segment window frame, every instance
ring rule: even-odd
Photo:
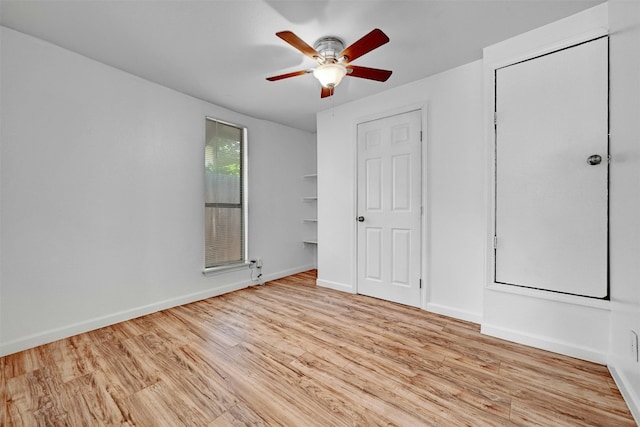
[[[241,187],[242,197],[241,199],[243,244],[242,259],[236,262],[209,267],[206,267],[206,227],[205,220],[206,216],[205,212],[208,204],[206,202],[206,169],[203,169],[203,189],[202,194],[203,218],[202,222],[203,238],[203,274],[207,275],[215,273],[224,272],[244,268],[250,264],[248,255],[249,251],[248,190],[248,128],[242,125],[222,120],[209,116],[205,116],[204,127],[204,143],[202,153],[202,166],[205,163],[204,158],[207,144],[206,131],[207,121],[216,122],[220,124],[233,127],[241,130],[242,139],[241,144],[241,154],[240,158],[241,164]]]

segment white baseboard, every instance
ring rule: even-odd
[[[329,281],[325,280],[317,279],[315,284],[318,286],[340,291],[355,294],[355,289],[353,286],[337,282]]]
[[[312,264],[308,265],[280,271],[263,276],[263,281],[265,282],[278,279],[292,275],[308,271],[317,268]]]
[[[427,303],[425,310],[431,312],[442,315],[458,319],[475,323],[480,324],[482,320],[482,316],[481,314],[457,309],[452,307],[431,303]]]
[[[481,333],[491,336],[522,344],[541,349],[585,360],[604,365],[608,362],[606,353],[597,350],[550,338],[526,333],[518,331],[486,324],[481,324]]]
[[[242,281],[173,298],[103,316],[94,318],[34,334],[4,343],[0,343],[0,357],[76,335],[139,317],[170,308],[217,296],[245,288],[257,284],[248,280]],[[266,282],[313,269],[313,266],[303,266],[296,268],[282,271],[264,276],[262,281]]]
[[[629,408],[637,424],[640,425],[640,398],[634,391],[628,379],[624,374],[625,371],[616,369],[615,363],[610,363],[608,366],[610,372],[616,384]]]

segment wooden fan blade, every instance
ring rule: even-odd
[[[383,82],[387,80],[391,75],[393,71],[367,67],[363,67],[352,65],[347,65],[346,67],[348,70],[347,76],[356,77],[379,81]]]
[[[328,88],[322,87],[321,94],[321,98],[332,96],[335,90],[335,88]]]
[[[288,78],[306,74],[309,72],[306,70],[299,70],[301,71],[297,71],[280,75],[265,78],[269,81],[275,81]]]
[[[298,50],[305,55],[312,59],[323,58],[316,50],[301,39],[291,31],[282,31],[275,34],[289,44]]]
[[[371,51],[381,46],[389,41],[389,39],[384,32],[376,28],[343,50],[338,57],[347,56],[347,62],[350,62]]]

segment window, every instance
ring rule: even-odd
[[[247,231],[246,205],[245,201],[246,193],[245,189],[246,181],[245,164],[246,128],[239,127],[231,124],[208,118],[206,119],[205,171],[205,269],[229,266],[245,262],[247,246],[246,241]]]

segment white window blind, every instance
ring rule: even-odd
[[[220,267],[244,262],[246,257],[246,224],[244,195],[245,167],[244,162],[246,129],[230,124],[207,118],[206,123],[205,168],[205,268]]]

